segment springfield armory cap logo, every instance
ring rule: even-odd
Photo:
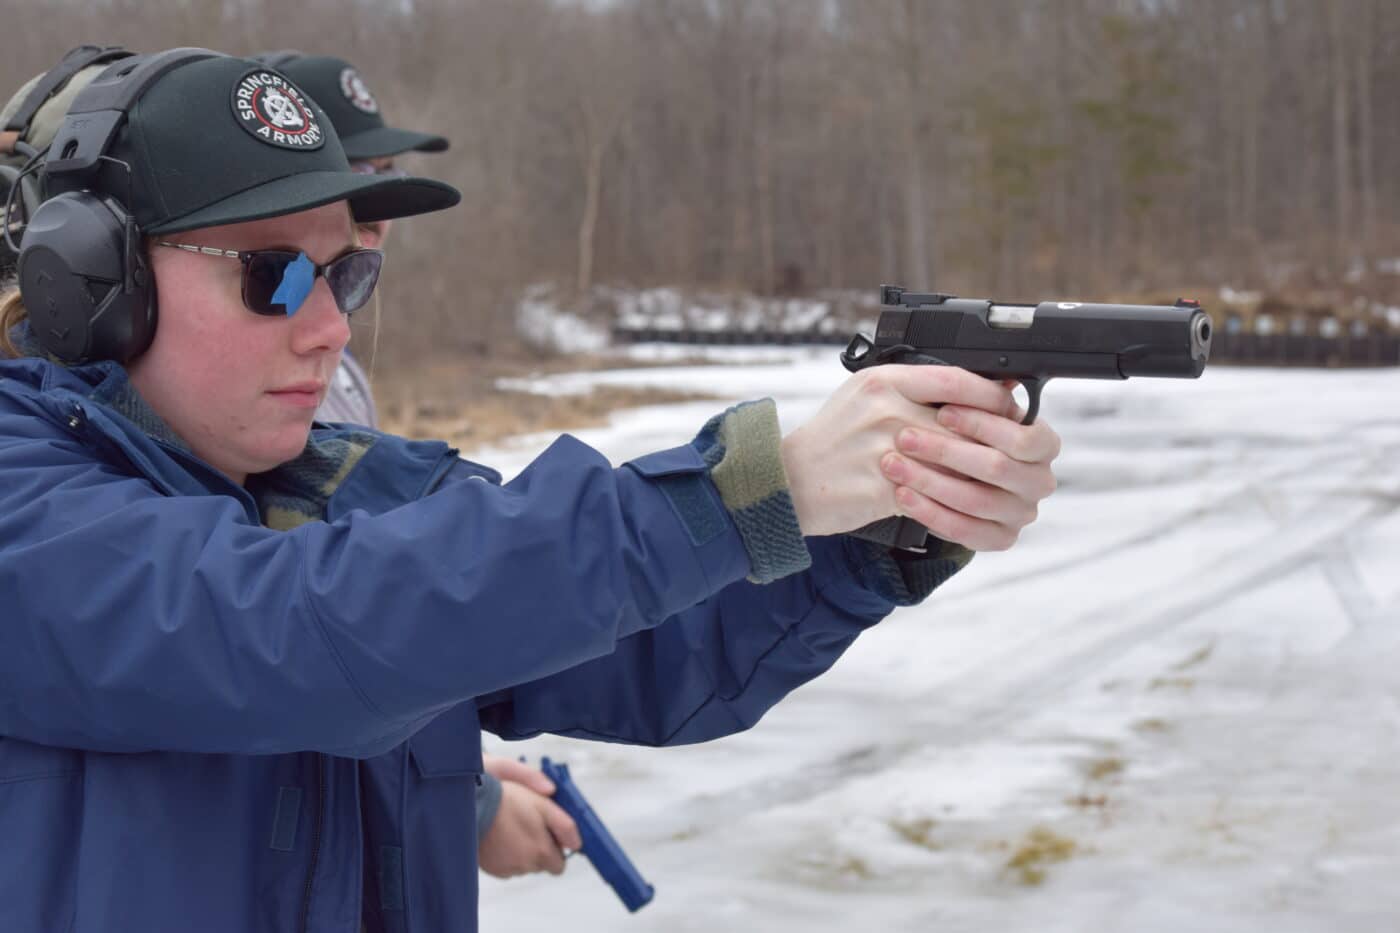
[[[361,111],[367,114],[377,114],[379,109],[375,98],[354,68],[345,68],[340,75],[340,88],[342,93],[351,104]]]
[[[292,150],[316,150],[324,144],[325,134],[317,121],[305,95],[282,76],[268,71],[252,71],[238,81],[232,95],[232,106],[240,126],[256,138],[268,144]]]

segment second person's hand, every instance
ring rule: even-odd
[[[582,841],[574,820],[550,798],[555,789],[552,781],[537,769],[511,759],[483,754],[486,771],[502,782],[502,798],[496,815],[478,848],[481,869],[496,877],[505,878],[537,872],[562,873],[565,868],[565,853],[581,849]]]

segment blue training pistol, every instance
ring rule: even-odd
[[[581,852],[587,857],[604,880],[611,885],[629,911],[635,912],[652,900],[656,889],[645,881],[597,815],[574,783],[565,764],[555,764],[547,756],[541,759],[541,770],[555,785],[554,801],[576,821],[582,841]]]

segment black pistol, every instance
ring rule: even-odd
[[[957,366],[991,379],[1015,379],[1025,387],[1030,401],[1023,424],[1031,424],[1038,413],[1043,386],[1053,377],[1124,379],[1133,376],[1196,378],[1202,374],[1209,357],[1212,333],[1211,319],[1195,300],[1179,299],[1172,305],[1103,304],[1059,301],[1023,304],[911,291],[887,284],[880,289],[880,312],[874,341],[858,333],[841,353],[841,362],[851,372],[886,363]],[[927,530],[905,517],[892,517],[855,532],[862,537],[898,548],[923,548]]]

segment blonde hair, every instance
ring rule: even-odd
[[[374,304],[374,312],[370,354],[368,364],[365,368],[367,378],[372,386],[379,342],[381,319],[380,287],[376,286],[372,296]],[[351,239],[354,246],[363,247],[362,233],[372,233],[377,234],[377,227],[371,223],[362,224],[355,221],[351,210]]]
[[[24,354],[11,340],[11,330],[27,319],[28,313],[23,303],[19,288],[13,287],[0,292],[0,357],[21,358]]]

